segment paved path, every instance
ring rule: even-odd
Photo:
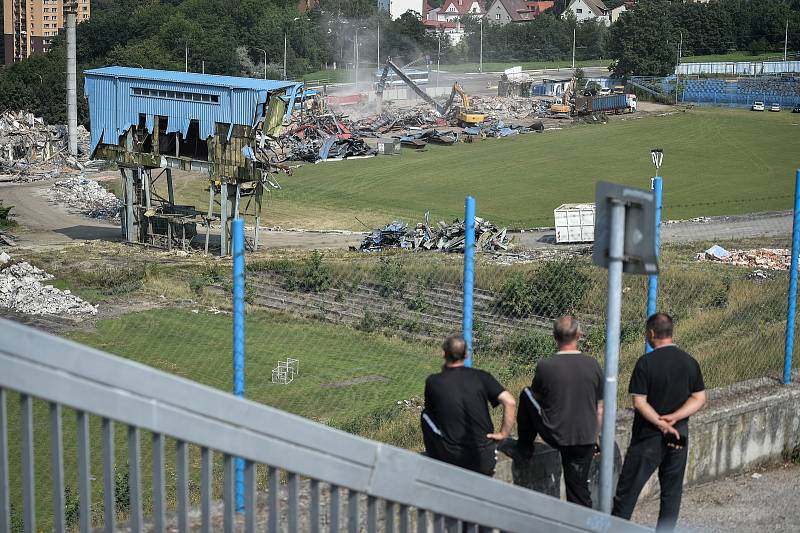
[[[800,532],[800,465],[779,465],[715,481],[685,490],[677,532],[708,533],[751,533]],[[633,517],[634,522],[654,527],[658,511],[658,500],[647,500],[638,505]]]

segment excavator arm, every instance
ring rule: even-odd
[[[413,90],[417,95],[435,108],[438,114],[443,116],[446,110],[439,104],[415,83],[388,57],[379,82],[376,88],[376,94],[380,102],[382,98],[389,69],[393,70],[407,86]]]

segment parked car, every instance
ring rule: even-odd
[[[773,112],[780,112],[781,110],[780,104],[776,103],[773,103],[770,108],[770,111]]]
[[[792,113],[800,113],[800,104],[794,106],[792,110]]]
[[[765,111],[765,106],[764,102],[758,101],[757,101],[753,103],[752,108],[753,111]]]
[[[602,88],[598,91],[598,95],[601,96],[607,96],[611,94],[611,89],[609,88]]]

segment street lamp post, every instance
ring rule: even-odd
[[[437,69],[436,86],[437,90],[439,87],[440,71],[440,65],[441,43],[441,32],[437,32],[437,46],[438,44],[437,53]]]
[[[483,72],[482,68],[483,60],[482,62],[483,48],[483,19],[481,18],[479,22],[480,22],[480,51],[479,68],[479,72]]]
[[[288,38],[287,31],[285,31],[284,34],[284,47],[283,70],[283,80],[287,80],[287,58],[288,42]]]
[[[267,54],[266,50],[256,47],[252,48],[263,53],[264,57],[264,79],[267,79]],[[285,72],[285,60],[284,62],[284,80],[286,75]]]
[[[651,187],[654,193],[655,207],[655,240],[656,256],[659,256],[660,240],[660,231],[662,207],[663,203],[662,198],[663,188],[660,174],[660,170],[663,160],[663,149],[654,147],[651,151],[651,159],[656,169],[656,174],[652,181]],[[647,317],[649,317],[656,313],[657,309],[658,275],[649,275],[648,280]],[[650,345],[646,340],[646,352],[653,351]]]

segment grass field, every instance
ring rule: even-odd
[[[271,193],[264,206],[263,224],[287,227],[364,230],[356,217],[371,228],[398,217],[407,221],[419,221],[427,210],[435,220],[461,216],[464,195],[475,195],[479,215],[498,224],[527,228],[552,224],[553,209],[563,203],[593,201],[595,182],[602,179],[647,188],[653,171],[649,150],[660,146],[665,152],[663,168],[665,216],[674,219],[702,216],[789,209],[794,169],[800,166],[800,115],[788,113],[755,113],[741,109],[698,108],[670,115],[640,118],[634,115],[602,125],[593,125],[445,147],[431,146],[424,153],[405,149],[400,156],[307,165],[297,170],[293,176],[278,178],[284,189]],[[206,181],[200,178],[177,179],[176,189],[179,200],[207,209]]]

